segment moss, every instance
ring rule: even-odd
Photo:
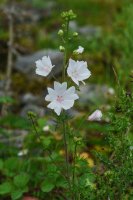
[[[26,75],[19,73],[14,73],[12,77],[12,86],[13,92],[14,90],[16,94],[20,94],[23,93],[21,94],[28,92],[30,92],[34,94],[42,94],[42,93],[49,83],[49,80],[47,79],[32,79],[32,80],[28,78],[27,77]]]

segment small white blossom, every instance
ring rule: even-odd
[[[79,87],[79,81],[83,82],[83,84],[85,84],[83,80],[84,80],[90,77],[91,76],[91,72],[88,70],[87,66],[87,62],[81,61],[75,61],[71,59],[69,59],[69,65],[68,63],[67,73],[70,78],[71,76],[71,78]]]
[[[35,62],[36,64],[36,74],[43,76],[47,76],[51,71],[54,66],[53,66],[49,57],[50,56],[46,57],[48,56],[44,56],[44,57],[41,58],[43,59],[40,59]]]
[[[48,88],[48,93],[49,93],[45,98],[46,101],[50,101],[52,103],[49,103],[47,107],[54,110],[58,116],[59,115],[60,115],[62,109],[66,110],[71,108],[74,104],[74,101],[79,98],[77,94],[75,92],[75,87],[73,86],[68,89],[67,88],[67,82],[60,83],[55,81],[54,84],[54,89],[50,88]]]
[[[28,150],[27,149],[23,149],[23,150],[18,152],[18,156],[23,156],[27,154],[28,152]]]
[[[93,112],[88,118],[89,121],[101,121],[102,115],[102,114],[101,110],[97,110]]]
[[[49,131],[50,129],[51,128],[47,125],[43,127],[43,131]]]
[[[82,54],[84,50],[85,49],[81,46],[79,46],[77,50],[73,51],[76,52],[78,54]]]
[[[108,92],[110,95],[114,95],[115,93],[114,89],[112,88],[108,88]]]
[[[130,150],[133,150],[133,146],[130,146]]]

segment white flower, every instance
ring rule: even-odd
[[[113,88],[108,88],[108,94],[113,95],[115,94],[115,92]]]
[[[90,77],[91,73],[88,69],[87,66],[87,62],[81,61],[75,61],[71,59],[69,59],[69,65],[68,63],[67,73],[70,78],[71,76],[71,78],[79,87],[79,81],[81,81],[85,84],[83,80],[84,80]]]
[[[71,108],[74,104],[74,100],[78,99],[79,98],[77,94],[75,92],[75,87],[73,86],[68,89],[67,88],[67,84],[66,82],[60,83],[55,81],[54,84],[54,89],[48,88],[48,93],[49,93],[45,98],[46,101],[50,101],[52,103],[49,103],[47,107],[54,110],[58,116],[59,115],[60,115],[62,109],[65,109],[66,110]]]
[[[102,114],[101,110],[97,110],[93,112],[88,118],[89,121],[101,121],[102,115]]]
[[[18,152],[18,156],[23,156],[27,154],[28,152],[28,150],[27,149],[23,149],[23,150]]]
[[[133,150],[133,146],[130,146],[130,150]]]
[[[43,127],[43,131],[47,131],[46,132],[50,130],[50,129],[49,125],[47,125]]]
[[[73,51],[76,52],[78,54],[79,54],[83,53],[84,49],[82,46],[79,46],[77,50]]]
[[[44,57],[41,58],[43,59],[40,59],[35,62],[36,64],[36,74],[43,76],[47,76],[51,71],[54,66],[53,66],[49,57],[50,56],[46,57],[48,56],[44,56]]]

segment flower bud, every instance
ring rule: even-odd
[[[36,113],[32,112],[33,111],[28,111],[27,115],[28,113],[28,117],[31,117],[36,118]]]
[[[101,121],[102,115],[102,114],[101,110],[97,110],[91,114],[88,118],[89,121]]]
[[[73,50],[74,55],[80,54],[83,53],[84,49],[82,46],[79,46],[78,49],[77,48],[74,52]]]
[[[61,28],[58,32],[59,37],[60,36],[63,36],[64,33],[62,29]]]
[[[65,28],[65,24],[62,24],[62,28]]]
[[[77,56],[78,54],[76,50],[74,50],[73,53],[73,55]]]
[[[80,144],[81,144],[82,138],[80,137],[76,137],[75,135],[74,140],[74,142]]]
[[[70,11],[69,9],[68,14],[70,18],[70,20],[72,20],[76,18],[76,14],[71,10]]]
[[[78,35],[77,31],[76,33],[75,31],[73,34],[73,37],[77,37]]]
[[[64,50],[66,49],[62,46],[59,46],[59,50],[62,52],[66,51]]]
[[[66,20],[66,21],[75,19],[76,17],[76,16],[72,10],[68,10],[70,11],[63,12],[61,15],[62,18]]]

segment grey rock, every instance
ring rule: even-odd
[[[37,60],[42,58],[43,56],[47,56],[49,55],[52,61],[52,64],[55,65],[55,66],[52,71],[50,75],[49,76],[50,79],[52,76],[52,72],[54,75],[58,75],[61,71],[61,67],[63,62],[63,57],[62,53],[58,52],[60,51],[54,50],[41,50],[35,53],[30,55],[22,56],[19,55],[17,58],[15,65],[15,69],[18,71],[27,75],[27,77],[32,78],[37,78],[41,76],[36,75],[35,72],[35,61],[37,61]]]
[[[15,20],[18,22],[33,22],[33,23],[38,21],[42,18],[48,17],[51,16],[52,13],[55,8],[57,2],[51,1],[42,2],[42,5],[38,6],[35,5],[35,2],[33,2],[30,0],[26,3],[29,3],[33,6],[25,6],[27,5],[20,2],[19,3],[15,2],[12,4],[10,1],[6,6],[2,5],[1,7],[4,12],[8,14],[8,13],[12,13],[15,17]]]
[[[89,26],[80,27],[79,29],[79,33],[84,36],[88,39],[90,39],[94,37],[98,37],[101,36],[102,32],[102,31],[101,27],[89,25]]]
[[[0,97],[1,97],[5,96],[4,92],[0,90]]]
[[[80,116],[82,114],[80,112],[75,109],[77,108],[72,107],[74,108],[72,108],[67,111],[68,115],[70,115],[72,118]]]
[[[2,89],[3,91],[5,84],[5,80],[0,80],[0,89]]]
[[[38,96],[33,95],[32,93],[28,93],[24,94],[22,97],[21,95],[21,99],[20,97],[22,103],[25,104],[31,104],[29,103],[36,104],[41,104],[42,100],[41,95],[40,97]]]
[[[28,104],[24,106],[21,111],[20,114],[22,117],[26,117],[28,112],[31,111],[35,113],[40,117],[43,117],[45,113],[45,111],[44,107],[39,106],[32,104]]]
[[[91,85],[84,85],[86,86],[82,85],[80,87],[80,91],[78,93],[80,97],[79,99],[79,103],[81,106],[94,105],[99,105],[106,102],[113,94],[110,93],[110,88],[106,85],[99,85],[93,84]]]
[[[74,31],[78,31],[79,28],[76,22],[77,21],[71,21],[69,25],[71,30]]]
[[[100,26],[87,25],[85,26],[79,27],[76,22],[77,21],[74,21],[70,22],[70,29],[71,27],[72,31],[76,31],[77,32],[83,36],[84,36],[88,39],[90,39],[94,37],[98,37],[101,36],[102,32],[102,30]]]

